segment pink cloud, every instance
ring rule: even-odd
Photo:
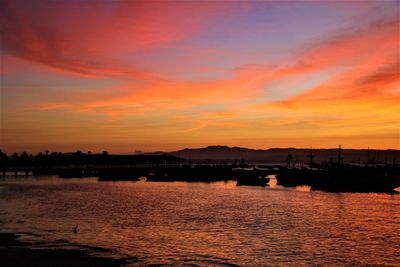
[[[210,2],[203,4],[192,2],[179,3],[173,2],[157,2],[157,6],[148,1],[119,1],[101,2],[90,0],[79,3],[79,9],[73,4],[76,2],[54,1],[42,1],[29,4],[17,1],[7,1],[3,2],[0,16],[3,50],[7,53],[56,68],[86,76],[104,76],[121,75],[144,79],[148,78],[151,74],[137,67],[137,63],[124,60],[127,55],[134,53],[144,53],[148,49],[167,46],[177,41],[191,36],[203,28],[209,17],[217,15],[225,9],[228,3],[222,2]]]

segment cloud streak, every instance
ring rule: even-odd
[[[22,113],[8,104],[6,112],[15,116],[5,120],[7,143],[13,139],[12,129],[22,128],[21,123],[49,125],[48,116],[58,116],[67,122],[65,127],[77,127],[86,139],[85,129],[72,118],[82,116],[92,125],[102,123],[115,125],[115,137],[132,129],[132,136],[144,142],[151,135],[159,143],[166,142],[161,133],[173,139],[174,144],[181,139],[187,144],[195,140],[202,142],[228,140],[245,144],[260,144],[269,138],[277,141],[297,133],[298,137],[290,139],[301,145],[301,137],[308,146],[311,139],[327,147],[330,135],[356,144],[351,136],[368,136],[368,141],[382,138],[381,147],[399,146],[396,138],[400,125],[395,121],[399,105],[399,19],[390,12],[390,3],[342,4],[330,8],[332,3],[304,3],[294,16],[286,4],[269,3],[201,2],[103,1],[51,1],[4,1],[0,1],[1,49],[4,67],[0,74],[10,80],[23,77],[23,89],[7,86],[3,91],[3,98],[24,110],[31,110],[32,114]],[[333,31],[322,32],[307,15],[312,10],[337,12],[337,21],[345,20],[339,15],[348,11],[351,24],[341,25]],[[33,85],[35,71],[45,80],[55,76],[63,84],[36,89]],[[289,36],[298,34],[295,24],[306,23],[313,23],[304,29],[304,35],[313,37],[288,46]],[[86,83],[66,85],[59,77],[84,79]],[[130,121],[147,128],[143,131],[131,126]],[[265,48],[251,51],[254,41]],[[105,87],[98,83],[104,80],[115,84]],[[41,132],[33,137],[37,141],[47,134]],[[374,4],[387,11],[374,12]],[[287,32],[287,36],[275,35],[278,31]],[[19,62],[30,62],[27,69]],[[326,22],[321,18],[315,17],[315,22]],[[248,32],[253,26],[257,36]],[[104,135],[97,141],[106,142]],[[279,56],[271,55],[279,50]],[[87,81],[93,84],[87,89]]]

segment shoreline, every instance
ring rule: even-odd
[[[81,249],[40,248],[36,248],[30,243],[18,240],[19,236],[17,233],[0,233],[0,258],[2,262],[2,266],[11,267],[39,266],[44,267],[48,266],[67,267],[72,266],[81,267],[112,267],[123,266],[129,263],[128,259],[123,258],[119,259],[91,255],[90,251],[86,251]]]

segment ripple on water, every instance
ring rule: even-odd
[[[84,248],[106,248],[95,252],[101,254],[111,253],[116,257],[133,257],[132,265],[238,266],[249,265],[294,265],[300,263],[306,265],[396,265],[400,260],[399,251],[400,237],[397,233],[400,228],[400,199],[399,195],[373,194],[343,194],[315,192],[277,187],[268,188],[236,187],[230,183],[203,184],[199,183],[128,183],[97,182],[92,179],[66,180],[51,178],[48,182],[44,179],[25,182],[20,180],[0,182],[0,223],[3,231],[34,233],[30,238],[47,246],[80,246]],[[71,228],[79,224],[79,234],[73,234]]]

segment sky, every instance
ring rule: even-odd
[[[331,148],[340,145],[345,148],[359,148],[400,149],[400,1],[180,1],[74,0],[70,1],[46,0],[0,0],[0,79],[0,149],[6,152],[73,151],[79,150],[97,152],[104,150],[115,153],[132,153],[136,151],[171,151],[189,147],[201,147],[211,145],[223,145],[265,149],[275,147]]]

